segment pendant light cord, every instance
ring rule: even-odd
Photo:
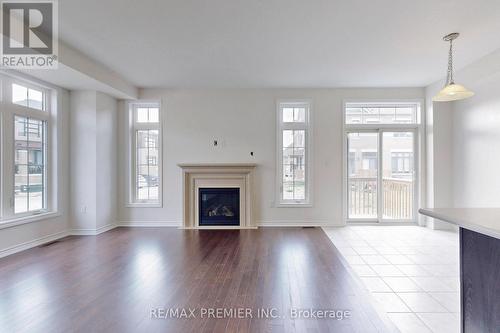
[[[446,85],[454,84],[453,71],[453,40],[450,40],[449,56],[448,61],[447,81]]]

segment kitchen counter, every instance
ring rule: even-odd
[[[500,239],[500,208],[427,208],[423,208],[418,211],[424,215],[451,223],[463,228],[483,234],[495,238]]]
[[[500,208],[435,208],[431,209],[419,209],[421,214],[459,226],[460,248],[460,262],[461,332],[499,332],[500,324]]]

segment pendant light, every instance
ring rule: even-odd
[[[468,98],[474,95],[474,93],[463,86],[454,82],[453,71],[453,41],[459,37],[459,33],[452,33],[443,37],[443,40],[450,43],[448,62],[447,77],[445,86],[432,100],[438,102],[443,102],[459,100]]]

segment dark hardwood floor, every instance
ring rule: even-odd
[[[322,230],[317,228],[263,228],[256,230],[200,231],[169,228],[118,228],[97,236],[67,237],[51,245],[31,249],[0,260],[0,332],[333,332],[392,332],[391,324],[377,314],[366,295],[342,264],[337,251]],[[349,319],[293,319],[290,310],[309,309],[346,310],[350,312]],[[155,319],[151,312],[171,308],[195,309],[195,319]],[[223,319],[206,318],[210,308],[242,308],[251,311],[252,318],[237,319],[235,314],[227,313]],[[257,319],[257,309],[269,309],[278,318]],[[201,311],[207,311],[202,318]]]

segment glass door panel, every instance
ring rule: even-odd
[[[385,220],[412,220],[414,213],[415,164],[414,151],[414,132],[410,131],[393,131],[395,132],[384,131],[382,135],[382,218]]]
[[[347,191],[348,219],[378,219],[378,175],[379,155],[378,148],[379,144],[378,136],[379,132],[351,132],[347,134],[347,150],[348,154],[347,169]]]

